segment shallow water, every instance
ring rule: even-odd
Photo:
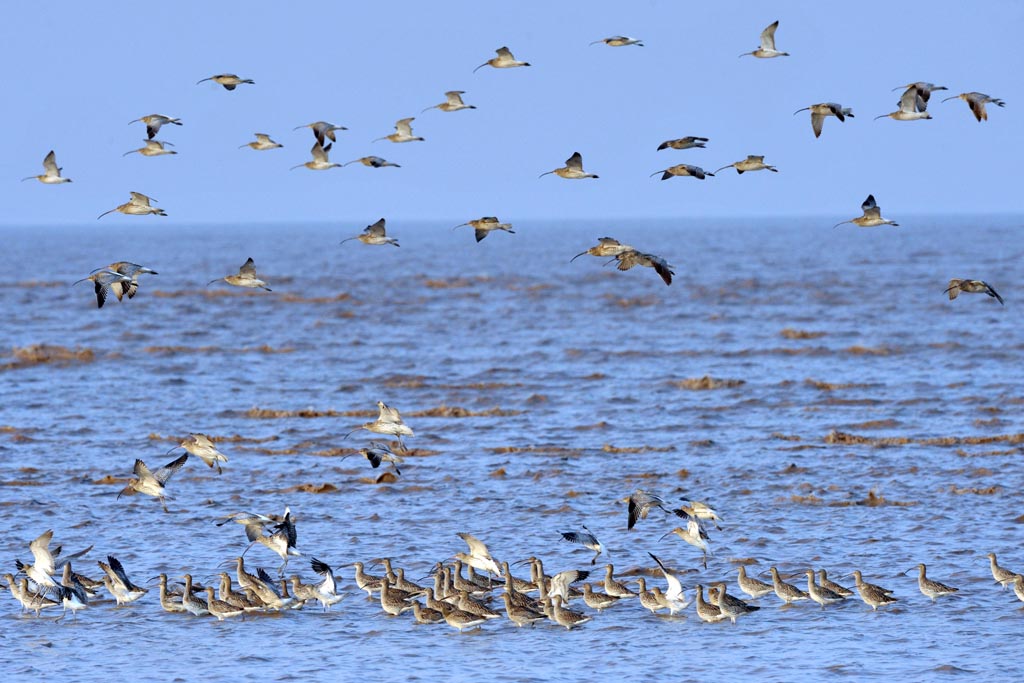
[[[470,531],[503,560],[540,555],[549,571],[589,567],[591,552],[560,541],[558,533],[587,525],[608,547],[618,570],[651,566],[650,550],[686,573],[686,586],[735,578],[735,559],[753,558],[752,572],[827,567],[832,577],[860,568],[866,579],[895,589],[899,604],[875,613],[858,601],[827,610],[762,598],[763,610],[733,625],[652,616],[635,603],[618,605],[577,631],[493,623],[466,635],[382,615],[341,569],[348,598],[326,615],[317,609],[223,623],[162,613],[153,594],[127,608],[95,603],[72,623],[23,616],[9,595],[0,592],[0,669],[19,679],[42,674],[64,678],[291,680],[342,672],[379,678],[527,681],[589,678],[598,657],[603,677],[648,674],[682,681],[748,675],[764,680],[969,677],[997,681],[1021,661],[1022,605],[992,582],[984,554],[993,550],[1007,567],[1021,569],[1024,337],[1016,284],[1024,280],[1016,217],[905,220],[902,229],[830,229],[830,222],[805,219],[774,223],[638,221],[619,225],[516,223],[517,235],[493,234],[480,244],[448,224],[388,225],[402,248],[337,245],[361,226],[168,226],[153,220],[118,217],[103,227],[5,229],[0,302],[10,321],[0,329],[0,350],[49,344],[81,352],[71,359],[33,364],[10,353],[0,360],[0,498],[8,528],[0,543],[5,572],[48,527],[68,552],[96,544],[75,569],[96,576],[95,560],[115,554],[138,583],[160,572],[210,577],[246,547],[241,527],[213,524],[230,511],[279,512],[288,504],[297,516],[301,557],[288,566],[310,580],[309,555],[337,565],[389,555],[414,578],[465,547],[455,533]],[[687,495],[713,503],[727,523],[710,534],[714,556],[703,570],[698,551],[665,533],[676,524],[657,511],[627,534],[624,498],[638,487],[677,501]],[[168,484],[170,515],[151,497],[115,498],[137,457],[158,467],[178,438],[194,431],[212,434],[230,459],[220,477],[194,458]],[[398,482],[381,484],[363,458],[339,458],[370,441],[367,432],[342,435],[375,416],[377,399],[397,407],[416,432]],[[96,267],[123,258],[161,272],[143,280],[138,297],[97,310],[89,284],[67,286]],[[568,260],[605,234],[668,258],[677,274],[669,288],[649,268],[620,273],[591,256]],[[902,572],[920,562],[962,594],[932,604]],[[234,271],[250,255],[274,293],[244,291],[206,281]],[[941,293],[950,277],[984,278],[999,290],[1008,305],[974,294],[950,301]],[[246,558],[273,570],[279,558],[257,546]],[[469,416],[443,416],[442,406],[464,408]]]

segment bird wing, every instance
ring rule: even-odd
[[[681,583],[674,573],[667,569],[661,560],[652,553],[648,552],[651,558],[655,560],[662,572],[668,584],[668,588],[665,594],[669,600],[674,600],[678,598],[682,595],[683,591]]]
[[[992,297],[996,298],[1000,304],[1005,305],[1002,297],[986,282],[982,281],[981,283],[985,289],[985,293]]]
[[[985,103],[988,97],[979,93],[972,93],[968,96],[967,101],[968,105],[978,121],[987,120],[987,114],[985,110]]]
[[[45,170],[45,175],[50,176],[58,176],[60,170],[57,165],[55,158],[55,153],[52,149],[44,159],[42,163]]]
[[[153,474],[154,478],[162,485],[166,483],[169,478],[185,464],[190,454],[186,452],[173,461],[157,469]]]
[[[398,410],[387,405],[382,402],[378,402],[379,412],[378,421],[387,422],[403,422]],[[374,229],[378,226],[379,234],[384,236],[384,220],[383,218],[373,225],[368,227],[367,231]]]
[[[954,278],[950,280],[946,292],[948,292],[949,298],[951,300],[956,299],[960,291],[960,285],[964,280]]]
[[[461,532],[457,534],[461,539],[467,543],[472,556],[483,558],[489,558],[490,554],[485,544],[475,537],[467,533]]]
[[[330,148],[330,144],[326,148],[321,145],[319,138],[311,149],[311,154],[314,160],[324,162],[328,162],[328,151]]]
[[[775,51],[775,33],[780,21],[776,20],[762,31],[760,38],[761,49],[769,51]]]
[[[866,214],[871,210],[877,208],[877,205],[873,194],[869,194],[861,206],[862,211]]]
[[[596,537],[589,533],[572,531],[573,532],[559,532],[563,539],[563,540],[588,547],[600,545],[599,544]]]
[[[272,142],[268,134],[259,133],[255,133],[255,136],[258,141],[266,143],[272,143]]]
[[[256,270],[255,265],[253,260],[250,256],[245,263],[239,268],[239,274],[246,277],[256,278]]]
[[[385,219],[382,218],[373,224],[368,226],[364,229],[364,233],[380,237],[386,236]],[[397,410],[388,407],[385,405],[380,408],[380,419],[385,419],[388,421],[400,421]]]
[[[449,91],[445,93],[447,99],[447,103],[453,105],[463,105],[464,103],[460,95],[465,91]]]
[[[501,57],[513,60],[515,59],[508,47],[504,46],[496,49],[496,54]]]
[[[111,574],[112,579],[116,578],[126,589],[130,589],[132,585],[121,562],[116,557],[108,555],[108,560],[110,571],[106,573]]]
[[[584,170],[583,169],[582,155],[579,152],[574,152],[565,162],[567,168],[574,169],[580,171]]]
[[[662,278],[666,285],[671,285],[672,279],[674,273],[671,268],[665,260],[659,257],[651,257],[652,265],[658,275]]]
[[[53,530],[48,530],[42,534],[30,543],[30,550],[34,558],[34,566],[41,571],[48,575],[54,573],[55,565],[53,556],[49,550],[49,545],[52,539],[53,534]]]
[[[150,203],[158,201],[141,193],[132,191],[130,194],[130,199],[129,204],[148,207],[152,204]]]
[[[641,265],[644,259],[644,255],[634,250],[627,250],[619,254],[615,257],[618,262],[617,268],[621,271],[625,271],[630,269],[637,265]]]
[[[914,86],[910,86],[902,95],[898,103],[898,107],[900,111],[911,113],[918,111],[923,111],[926,106],[925,101],[920,98],[918,89]]]
[[[412,134],[411,122],[416,118],[414,117],[400,119],[396,122],[395,127],[397,132],[404,136],[411,136]]]
[[[607,237],[602,237],[598,239],[599,244],[605,246],[621,246],[621,243],[617,240],[613,238]]]

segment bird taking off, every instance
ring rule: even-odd
[[[168,512],[164,492],[166,483],[172,475],[182,468],[190,455],[186,453],[173,461],[153,471],[149,469],[141,459],[136,459],[133,471],[135,478],[130,479],[128,484],[118,495],[119,499],[123,494],[128,496],[140,493],[158,498],[165,512]]]

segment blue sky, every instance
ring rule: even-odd
[[[842,220],[858,215],[862,198],[873,192],[886,215],[1019,212],[1024,208],[1020,190],[1022,57],[1018,49],[1024,2],[920,2],[524,2],[364,3],[196,2],[12,3],[5,11],[6,101],[0,169],[5,225],[95,223],[95,216],[122,203],[133,189],[159,199],[169,218],[108,216],[102,220],[127,224],[273,221],[370,223],[378,217],[460,221],[494,213],[505,220],[816,215]],[[978,90],[1007,101],[979,125],[962,101],[931,102],[932,121],[904,122],[871,119],[894,110],[899,94],[890,88],[917,80],[931,81],[959,92]],[[403,166],[381,170],[355,165],[327,171],[287,170],[309,158],[312,134],[291,129],[319,119],[347,126],[330,155],[340,163],[373,153]],[[749,154],[762,154],[781,171],[661,181],[648,175],[675,163],[693,163],[711,171]],[[145,127],[127,122],[150,112],[180,117],[185,126],[163,128],[157,138],[173,142],[179,155],[153,158],[121,154],[141,146]],[[844,123],[828,119],[821,139],[813,138],[808,115],[791,112],[821,100],[852,107],[857,117]],[[760,29],[778,18],[777,46],[793,56],[767,60],[736,56],[757,47]],[[40,162],[51,147],[73,184],[48,186],[19,179],[42,172]],[[573,151],[582,152],[586,168],[601,179],[570,181],[540,174],[560,166]],[[505,44],[532,68],[471,71]],[[415,115],[414,131],[427,141],[402,144],[369,141],[392,132],[395,119]],[[452,89],[463,90],[476,111],[419,113]],[[656,151],[659,142],[688,134],[710,137],[706,150]],[[200,79],[226,71],[257,81],[232,92]],[[266,153],[238,148],[258,130],[286,146]],[[641,37],[647,46],[613,48],[587,43],[614,34]]]

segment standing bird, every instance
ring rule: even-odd
[[[453,230],[459,227],[468,226],[473,227],[475,232],[475,238],[477,242],[482,241],[491,231],[498,230],[514,234],[515,232],[512,228],[511,224],[499,222],[499,218],[491,216],[492,217],[483,217],[479,219],[472,220],[454,227]]]
[[[1003,567],[998,564],[996,554],[991,552],[986,554],[990,564],[990,570],[994,580],[1004,588],[1014,583],[1016,572]]]
[[[69,183],[73,181],[69,178],[63,177],[59,174],[63,169],[56,164],[55,153],[52,149],[44,158],[42,164],[44,168],[44,174],[22,178],[22,182],[27,180],[36,179],[45,184],[54,184]]]
[[[329,160],[328,155],[333,143],[322,146],[318,140],[311,149],[312,160],[293,166],[290,170],[305,166],[307,168],[311,170],[326,170],[335,167],[340,167],[342,164],[332,163]]]
[[[967,103],[978,122],[989,119],[985,107],[985,103],[992,103],[1000,107],[1004,107],[1005,103],[1001,100],[979,92],[964,93],[941,100],[944,102],[954,99],[962,99]]]
[[[839,104],[832,102],[828,102],[811,105],[795,111],[794,115],[802,111],[810,111],[811,121],[814,134],[816,138],[820,137],[825,117],[830,116],[834,116],[840,121],[845,123],[845,118],[854,116],[850,108],[844,108]]]
[[[393,167],[399,167],[401,165],[389,162],[382,158],[377,156],[364,156],[341,165],[346,166],[355,163],[360,163],[366,166],[374,168]]]
[[[319,144],[324,145],[327,139],[335,143],[336,139],[335,131],[342,130],[349,130],[343,126],[337,126],[331,123],[323,121],[318,121],[296,127],[292,130],[298,130],[302,128],[310,128]]]
[[[602,43],[612,47],[616,47],[634,45],[642,47],[644,46],[641,39],[632,38],[627,36],[612,36],[600,40],[594,41],[590,43],[591,46],[597,44]]]
[[[366,227],[360,235],[342,240],[341,244],[353,240],[357,240],[368,245],[378,245],[391,244],[399,248],[398,239],[387,237],[385,223],[385,219],[382,218],[373,224]]]
[[[736,170],[738,175],[748,171],[768,170],[774,172],[778,172],[776,167],[764,163],[764,155],[748,155],[746,159],[735,162],[716,170],[715,173],[733,166]]]
[[[377,419],[373,422],[368,422],[346,434],[343,438],[346,438],[360,429],[364,429],[376,433],[396,436],[402,446],[402,436],[414,436],[413,430],[404,423],[397,409],[391,408],[381,401],[378,401],[379,414]]]
[[[181,126],[182,124],[179,118],[173,118],[158,114],[153,114],[144,116],[129,122],[128,126],[136,122],[142,122],[146,124],[147,130],[147,135],[149,139],[153,139],[156,135],[162,125],[171,124]]]
[[[627,251],[635,251],[632,246],[623,244],[614,238],[606,237],[602,237],[598,239],[598,245],[576,255],[570,261],[570,263],[582,255],[590,255],[598,257],[615,257]],[[632,528],[632,522],[629,527]]]
[[[122,288],[131,285],[131,278],[111,270],[104,269],[96,272],[86,278],[81,279],[72,284],[72,286],[81,282],[88,280],[94,282],[94,290],[96,295],[98,308],[102,308],[109,293],[117,287],[115,294],[120,301],[123,292]]]
[[[239,149],[246,147],[259,151],[283,147],[283,145],[272,140],[268,134],[262,133],[254,133],[256,140],[239,146]]]
[[[565,161],[566,166],[541,174],[538,178],[542,177],[549,174],[555,174],[566,179],[575,179],[592,178],[596,179],[600,176],[584,172],[583,168],[582,157],[579,152],[575,152]]]
[[[133,471],[135,478],[130,479],[128,484],[118,495],[118,499],[123,495],[129,496],[140,493],[158,498],[165,512],[168,512],[164,492],[166,483],[172,475],[182,468],[190,455],[186,453],[173,461],[153,471],[149,469],[141,459],[136,459]]]
[[[760,35],[760,47],[753,51],[739,55],[739,57],[750,55],[759,58],[772,58],[782,56],[789,56],[789,53],[776,50],[775,43],[775,33],[780,22],[777,20],[764,29]]]
[[[121,156],[126,156],[130,154],[137,153],[147,157],[165,155],[176,155],[176,151],[164,149],[164,145],[175,146],[171,143],[152,139],[144,141],[144,147],[126,152]]]
[[[465,94],[465,91],[445,91],[446,102],[429,107],[420,112],[423,113],[432,109],[436,108],[444,112],[453,112],[465,109],[476,109],[475,105],[468,105],[463,102],[461,95]]]
[[[590,564],[594,565],[598,557],[602,552],[606,552],[605,548],[596,537],[585,525],[582,524],[583,532],[572,531],[570,532],[559,532],[563,540],[580,545],[595,552],[594,556]]]
[[[709,138],[694,136],[687,136],[685,137],[666,141],[660,144],[657,149],[659,151],[669,148],[677,150],[683,150],[693,148],[705,148],[705,143],[709,141]]]
[[[219,74],[206,78],[202,79],[196,83],[197,85],[207,81],[213,81],[223,86],[226,90],[231,91],[241,84],[254,84],[254,81],[250,79],[244,79],[234,74]]]
[[[927,98],[914,86],[910,86],[903,94],[897,104],[897,111],[890,113],[876,116],[875,120],[888,117],[900,121],[904,121],[928,119],[932,119],[932,116],[926,112],[927,106]]]
[[[668,586],[663,596],[663,601],[673,615],[678,611],[685,609],[690,604],[690,600],[686,600],[681,582],[674,572],[667,568],[661,560],[652,553],[648,552],[648,555],[655,560],[667,582]]]
[[[473,70],[474,73],[485,66],[490,66],[496,68],[508,68],[524,66],[531,66],[531,63],[516,60],[508,47],[503,46],[496,50],[497,57],[490,59]]]
[[[228,462],[227,457],[216,448],[209,436],[199,433],[193,433],[183,439],[177,447],[171,449],[168,454],[177,448],[183,448],[188,454],[200,459],[211,468],[216,467],[219,475],[223,472],[219,462]]]
[[[414,141],[422,141],[426,139],[418,136],[413,137],[411,123],[416,117],[409,117],[398,120],[395,124],[396,132],[389,135],[375,139],[373,142],[381,140],[388,140],[395,143],[402,143]]]
[[[672,279],[674,272],[669,264],[661,257],[652,254],[640,252],[635,250],[629,250],[618,254],[615,258],[618,263],[617,268],[621,271],[626,271],[638,265],[653,268],[662,279],[666,285],[671,285]]]
[[[142,274],[158,274],[156,271],[130,262],[115,262],[104,268],[94,269],[94,273],[103,270],[113,271],[122,275],[130,278],[130,283],[125,283],[118,281],[111,283],[110,288],[120,301],[125,294],[129,299],[133,299],[138,289],[138,277]]]
[[[949,285],[943,293],[948,293],[950,300],[956,299],[960,292],[975,293],[983,293],[998,300],[1001,305],[1005,305],[1002,297],[988,284],[984,281],[979,280],[959,279],[954,278],[949,281]]]
[[[714,177],[714,173],[704,171],[701,167],[688,164],[678,164],[651,174],[649,178],[662,173],[661,181],[677,176],[687,176],[694,177],[700,180],[704,180],[706,176],[710,176]]]
[[[881,217],[880,208],[873,197],[870,193],[861,206],[863,213],[861,217],[856,218],[841,222],[832,227],[834,228],[847,223],[851,223],[863,227],[874,227],[884,225],[891,225],[895,227],[900,224]]]
[[[113,209],[106,211],[98,216],[97,220],[108,214],[115,212],[119,212],[126,215],[147,215],[154,214],[160,216],[166,216],[167,214],[163,209],[151,206],[151,202],[158,201],[140,193],[135,191],[131,192],[129,201]]]
[[[231,285],[249,288],[260,288],[268,291],[272,291],[265,282],[257,277],[255,265],[253,260],[250,256],[245,263],[240,267],[238,274],[230,275],[215,279],[210,281],[206,286],[222,280]]]
[[[920,591],[927,597],[933,601],[938,597],[954,594],[960,590],[956,587],[952,587],[930,579],[926,575],[926,565],[922,563],[916,566],[918,573],[918,583]],[[907,570],[905,574],[913,570]]]

